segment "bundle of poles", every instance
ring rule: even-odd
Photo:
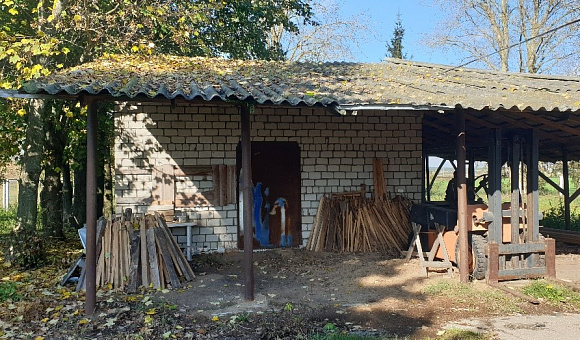
[[[98,223],[97,266],[97,287],[107,286],[112,289],[125,289],[129,292],[136,292],[139,286],[157,289],[172,288],[181,288],[184,282],[193,280],[195,276],[181,249],[168,228],[164,217],[156,213],[138,216],[132,215],[129,210],[121,217]]]
[[[401,196],[397,196],[392,199],[385,196],[376,200],[355,195],[351,196],[341,195],[321,198],[312,232],[307,244],[307,249],[314,251],[353,252],[391,252],[396,251],[400,252],[407,247],[412,229],[409,217],[409,210],[410,202]]]

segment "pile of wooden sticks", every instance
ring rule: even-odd
[[[97,239],[97,287],[106,286],[115,289],[125,289],[129,292],[135,292],[139,286],[150,287],[156,289],[170,287],[179,289],[182,285],[182,281],[192,281],[195,276],[180,248],[167,226],[164,217],[158,214],[137,217],[129,215],[99,223]]]
[[[379,251],[383,252],[400,251],[407,248],[408,239],[412,229],[409,217],[409,200],[397,195],[393,200],[385,197],[374,200],[358,196],[351,197],[343,196],[336,197],[323,197],[320,201],[317,214],[311,235],[307,244],[307,249],[314,251],[359,252],[368,252]]]

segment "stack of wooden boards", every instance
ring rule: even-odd
[[[340,195],[333,197],[321,197],[313,229],[307,245],[307,249],[315,251],[362,252],[371,252],[375,251],[388,252],[395,250],[400,251],[407,247],[412,229],[409,217],[409,211],[410,201],[398,195],[392,200],[387,197],[374,200],[358,196],[349,197],[344,195]]]
[[[97,287],[108,286],[118,290],[126,288],[129,293],[135,292],[139,286],[150,287],[156,289],[169,287],[179,288],[183,285],[182,281],[190,281],[194,279],[195,275],[168,227],[163,216],[156,213],[155,215],[134,216],[125,216],[99,223],[99,231],[97,237],[97,271],[96,275]]]

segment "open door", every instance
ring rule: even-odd
[[[252,210],[253,214],[252,219],[254,231],[254,248],[293,247],[301,245],[301,212],[300,187],[301,183],[300,176],[300,150],[296,142],[252,142],[252,178],[254,206]],[[241,148],[238,144],[237,153],[237,167],[239,175],[241,167]],[[238,226],[238,246],[243,249],[243,231]],[[242,206],[238,210],[238,218],[241,217]]]

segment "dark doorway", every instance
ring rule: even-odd
[[[252,178],[254,202],[252,220],[254,228],[254,248],[291,247],[301,245],[301,207],[300,150],[296,142],[252,142],[251,146],[252,152]],[[241,148],[238,143],[237,152],[237,173],[240,174],[241,164]],[[243,233],[238,226],[238,246],[243,249]],[[241,208],[238,208],[238,217],[240,217]]]

